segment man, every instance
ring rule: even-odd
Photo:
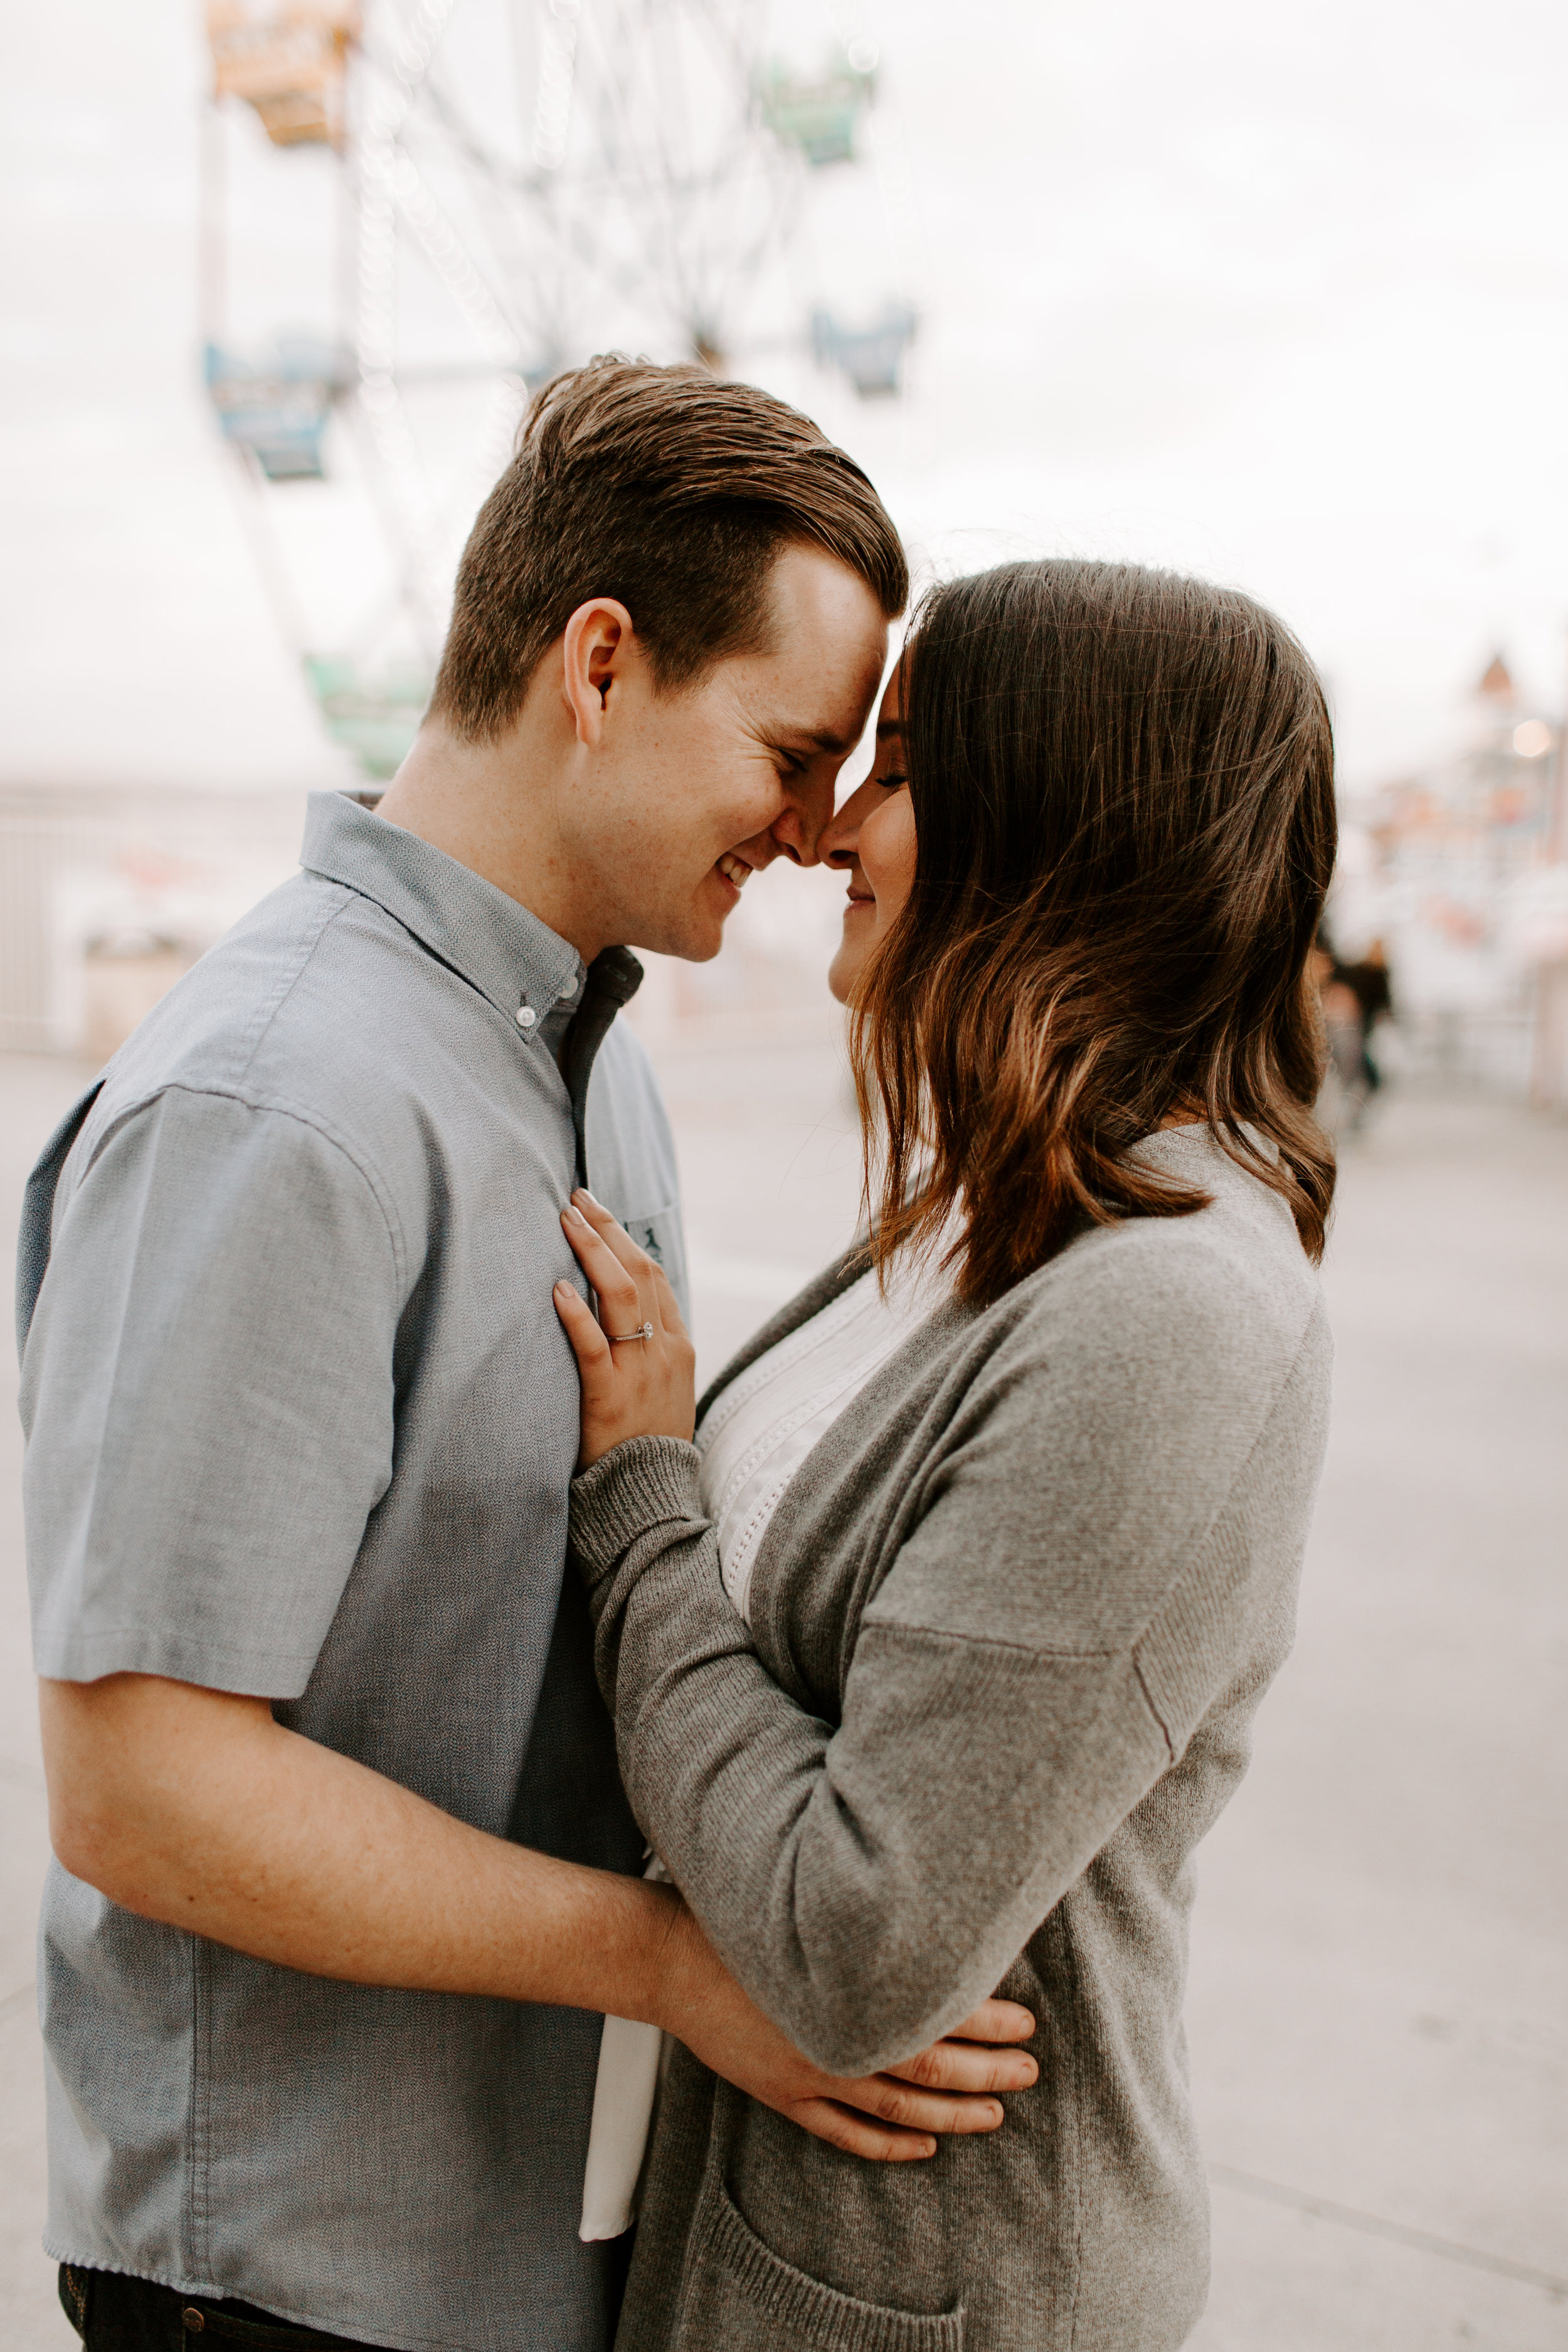
[[[469,540],[429,719],[376,814],[331,794],[312,803],[300,875],[259,907],[156,1009],[47,1150],[31,1184],[19,1279],[29,1558],[55,1853],[41,1931],[51,2171],[48,2237],[68,2311],[91,2346],[356,2343],[433,2352],[572,2352],[608,2342],[621,2252],[577,2237],[601,2011],[660,2023],[750,2092],[862,2154],[909,2154],[921,2133],[988,2120],[988,2102],[823,2078],[751,2007],[669,1888],[646,1885],[574,1586],[561,1587],[578,1383],[550,1292],[573,1265],[558,1220],[574,1183],[586,1180],[681,1275],[673,1153],[650,1074],[615,1014],[641,975],[626,945],[710,958],[747,875],[780,855],[812,863],[841,761],[861,732],[907,581],[896,534],[863,476],[807,422],[759,392],[687,371],[597,362],[550,387]],[[939,2053],[925,2079],[984,2089],[977,2053]]]

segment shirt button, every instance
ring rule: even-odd
[[[565,1000],[575,994],[578,985],[578,979],[574,974],[568,977],[558,992],[561,999]]]
[[[520,1007],[516,1015],[516,1020],[519,1025],[525,1029],[531,1029],[535,1024],[538,1017],[533,1008],[526,1004]]]
[[[200,2333],[205,2331],[205,2315],[201,2311],[194,2307],[185,2307],[182,2313],[182,2323],[184,2330],[190,2333]]]

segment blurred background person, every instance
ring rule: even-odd
[[[1393,996],[1386,957],[1381,940],[1373,940],[1360,959],[1348,962],[1334,950],[1327,930],[1321,930],[1314,951],[1313,970],[1320,994],[1330,1058],[1322,1115],[1334,1132],[1357,1132],[1363,1125],[1372,1099],[1384,1079],[1372,1048],[1373,1034],[1378,1023],[1393,1017]]]

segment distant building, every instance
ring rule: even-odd
[[[1442,1075],[1524,1087],[1529,1079],[1542,985],[1539,969],[1547,940],[1538,919],[1544,882],[1550,897],[1561,730],[1523,699],[1502,652],[1492,657],[1468,699],[1451,752],[1429,766],[1387,783],[1361,813],[1365,830],[1335,898],[1342,947],[1353,953],[1373,935],[1387,942],[1405,1036],[1418,1061]]]

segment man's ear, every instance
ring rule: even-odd
[[[564,629],[563,692],[579,742],[595,749],[602,739],[607,701],[614,685],[624,677],[634,657],[635,631],[628,611],[618,601],[597,597],[579,606],[571,615]]]

